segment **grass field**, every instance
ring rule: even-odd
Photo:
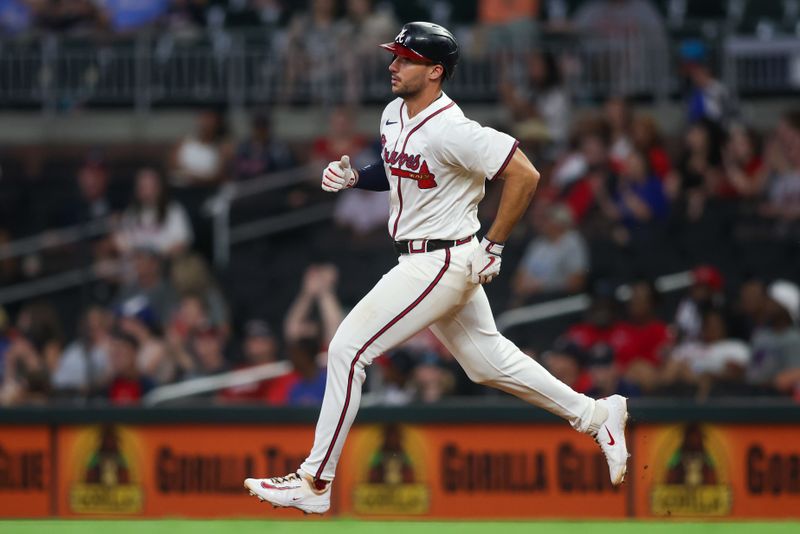
[[[673,521],[667,522],[640,522],[562,521],[498,522],[364,521],[342,520],[318,521],[189,520],[125,521],[112,521],[20,520],[16,521],[0,521],[0,533],[5,534],[398,534],[402,533],[425,534],[484,534],[488,531],[497,534],[737,534],[795,534],[800,532],[800,522],[710,522],[706,523]]]

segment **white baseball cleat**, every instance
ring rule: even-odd
[[[275,507],[294,507],[308,514],[313,513],[322,514],[328,511],[330,507],[330,491],[331,483],[327,483],[324,489],[318,490],[314,487],[313,479],[309,476],[298,472],[282,477],[276,477],[264,479],[247,478],[244,482],[244,487],[248,489],[251,495],[256,497],[261,501],[269,502]]]
[[[618,394],[596,401],[603,404],[607,410],[608,415],[595,437],[607,461],[612,485],[617,486],[623,482],[627,469],[627,461],[629,456],[626,445],[625,428],[628,417],[627,404],[627,399]]]

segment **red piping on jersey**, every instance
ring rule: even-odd
[[[501,174],[505,169],[512,158],[519,144],[519,140],[515,140],[515,141],[508,155],[504,161],[500,168],[489,180],[492,181]]]
[[[404,153],[409,138],[429,120],[438,114],[446,110],[455,105],[455,102],[451,101],[449,104],[432,113],[424,119],[407,134],[401,152]],[[392,239],[396,238],[397,229],[403,206],[402,201],[401,185],[402,181],[400,176],[397,177],[398,183],[398,198],[400,203],[398,213],[393,228],[392,235]],[[402,118],[402,112],[401,114],[401,120]],[[395,147],[396,149],[396,142]]]
[[[350,400],[355,371],[355,367],[360,357],[368,348],[373,343],[390,328],[415,308],[436,286],[449,268],[450,258],[450,249],[445,249],[445,257],[444,264],[434,279],[418,297],[407,307],[384,326],[374,335],[359,349],[351,363],[348,379],[345,401],[334,433],[330,445],[322,462],[315,475],[315,479],[321,479],[324,468],[331,455],[346,415]]]

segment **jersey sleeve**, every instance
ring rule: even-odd
[[[443,163],[461,167],[482,175],[491,180],[502,174],[512,157],[519,143],[515,138],[489,127],[483,127],[476,122],[465,118],[462,118],[450,124],[446,130],[437,140],[438,157]]]

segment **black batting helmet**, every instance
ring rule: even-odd
[[[381,44],[380,46],[396,55],[419,61],[426,61],[444,66],[445,78],[451,78],[455,69],[459,56],[459,45],[452,33],[444,27],[428,22],[412,22],[404,25],[402,29],[393,42]]]

